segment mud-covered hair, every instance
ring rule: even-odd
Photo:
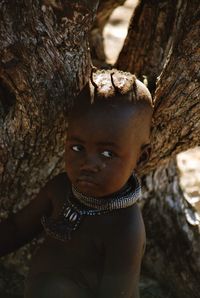
[[[130,91],[133,91],[136,87],[136,79],[135,75],[131,74],[132,73],[120,71],[116,69],[108,70],[97,70],[93,69],[91,73],[90,81],[94,88],[94,97],[97,96],[104,97],[106,98],[115,96],[120,94],[122,95],[126,94]]]
[[[107,70],[99,70],[93,67],[90,77],[89,83],[83,89],[77,97],[79,104],[84,98],[90,101],[90,104],[100,100],[108,101],[114,98],[123,99],[123,100],[135,103],[144,103],[152,108],[153,107],[151,95],[149,91],[145,85],[137,79],[135,75],[131,74],[130,72],[126,72],[115,69]]]
[[[151,95],[149,91],[144,84],[137,79],[135,75],[130,73],[131,72],[126,72],[115,69],[108,70],[104,70],[92,69],[89,85],[90,92],[91,102],[95,101],[97,99],[110,99],[114,97],[120,97],[125,98],[132,102],[143,101],[147,103],[152,107],[152,100]]]

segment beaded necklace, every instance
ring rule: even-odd
[[[57,239],[62,241],[66,241],[71,239],[71,233],[76,230],[79,226],[82,219],[86,216],[92,216],[101,215],[113,212],[115,210],[129,207],[138,201],[141,196],[141,186],[135,174],[133,174],[130,178],[125,186],[118,192],[109,196],[101,198],[88,197],[81,193],[73,186],[71,194],[66,200],[57,218],[48,218],[45,216],[42,217],[41,222],[43,226],[46,233],[50,236]]]

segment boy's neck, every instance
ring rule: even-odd
[[[101,197],[93,197],[80,193],[72,184],[72,193],[76,200],[86,207],[102,210],[108,209],[111,210],[129,207],[130,206],[140,199],[141,195],[141,186],[139,181],[136,175],[134,173],[129,179],[125,186],[120,190],[114,193],[107,196]]]

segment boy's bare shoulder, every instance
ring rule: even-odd
[[[117,227],[120,226],[121,226],[123,230],[124,227],[132,227],[138,225],[143,224],[143,221],[140,208],[139,207],[137,204],[135,204],[127,208],[120,209],[115,211],[109,215],[107,216],[108,220],[112,221],[112,225]],[[112,228],[113,230],[113,227]]]
[[[102,229],[104,232],[105,240],[109,242],[111,242],[115,237],[117,242],[120,237],[122,239],[126,242],[130,242],[131,238],[134,242],[134,239],[139,238],[141,242],[145,242],[145,229],[143,220],[139,206],[135,203],[134,205],[128,208],[122,209],[118,211],[115,215],[106,216],[104,222],[103,220]]]

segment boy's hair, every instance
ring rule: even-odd
[[[153,106],[151,94],[145,85],[137,79],[135,75],[130,73],[115,69],[108,69],[100,70],[93,68],[91,74],[89,84],[87,88],[89,87],[90,98],[91,102],[93,102],[98,99],[110,99],[114,97],[118,97],[123,98],[131,102],[141,101],[146,103],[152,107]]]
[[[78,96],[77,101],[78,102],[84,98],[88,100],[92,103],[98,100],[108,100],[113,98],[113,97],[122,99],[130,102],[137,103],[143,103],[148,106],[152,108],[153,107],[151,95],[149,91],[145,85],[137,79],[135,75],[131,74],[130,72],[126,72],[115,69],[109,70],[100,70],[93,68],[91,74],[89,82],[83,89]]]
[[[131,91],[135,91],[136,87],[136,76],[128,72],[124,72],[119,70],[114,69],[110,70],[96,70],[95,72],[94,68],[91,73],[90,83],[94,86],[95,95],[102,97],[108,98],[109,97],[113,97],[120,94],[122,95],[126,94]]]

